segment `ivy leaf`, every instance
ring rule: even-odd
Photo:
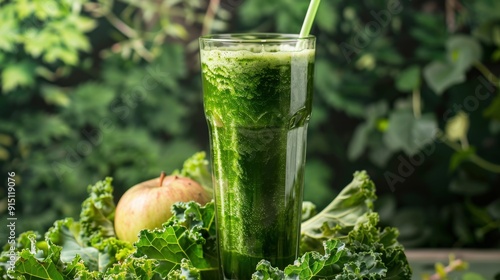
[[[461,35],[457,35],[449,38],[447,42],[446,41],[447,55],[449,60],[458,71],[464,72],[470,68],[476,61],[480,61],[482,55],[482,51],[481,47],[479,43],[476,39],[471,36]]]
[[[426,114],[417,120],[409,110],[400,110],[392,113],[389,118],[389,126],[384,136],[384,141],[387,147],[394,151],[401,149],[408,155],[411,156],[415,154],[425,145],[433,141],[437,128],[437,123],[433,114]]]
[[[436,94],[440,95],[448,88],[454,85],[464,82],[466,79],[465,73],[460,69],[452,64],[446,63],[439,61],[433,61],[426,66],[423,71],[424,78],[429,86]]]
[[[35,81],[35,65],[27,60],[23,60],[14,64],[10,64],[5,67],[2,73],[2,89],[4,93],[6,93],[15,89],[18,87],[29,87],[33,85]]]
[[[410,92],[415,89],[420,87],[421,82],[420,77],[420,67],[416,65],[414,65],[402,71],[398,76],[396,80],[396,87],[399,91],[406,92]]]

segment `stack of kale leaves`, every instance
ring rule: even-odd
[[[107,178],[88,187],[89,197],[83,202],[79,221],[69,218],[57,221],[43,236],[35,232],[26,232],[19,235],[12,255],[11,244],[6,244],[0,256],[0,279],[54,279],[217,279],[218,270],[215,231],[214,202],[202,206],[194,202],[178,203],[172,209],[174,216],[158,230],[142,230],[138,241],[133,244],[116,239],[113,224],[115,205],[113,195],[112,178]],[[257,266],[251,279],[411,279],[411,271],[402,245],[397,242],[398,232],[396,228],[378,228],[379,216],[373,209],[375,197],[375,186],[365,171],[355,173],[352,180],[325,209],[317,214],[313,204],[305,202],[303,208],[301,256],[283,270],[273,267],[264,259]],[[186,161],[182,170],[175,172],[208,185],[210,180],[204,153],[197,153]]]

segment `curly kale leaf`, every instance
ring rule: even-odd
[[[114,215],[116,206],[114,202],[113,193],[112,178],[108,177],[104,180],[100,181],[93,185],[89,185],[88,188],[89,197],[82,203],[82,209],[80,215],[80,221],[83,235],[85,239],[92,243],[98,243],[103,239],[110,237],[115,237],[113,220],[114,222]]]
[[[136,257],[144,256],[158,260],[159,264],[157,268],[158,273],[165,277],[177,270],[182,274],[183,269],[190,267],[191,274],[195,274],[196,271],[203,274],[209,274],[216,273],[217,269],[217,259],[215,241],[214,208],[213,201],[204,206],[202,206],[195,202],[176,203],[173,208],[174,214],[172,218],[164,225],[162,229],[141,231],[138,241],[134,244],[137,248]]]
[[[367,215],[373,211],[373,203],[376,198],[375,191],[375,186],[365,171],[355,173],[352,182],[345,187],[329,205],[318,214],[302,223],[301,228],[302,241],[301,244],[301,252],[316,251],[323,251],[322,243],[327,240],[334,238],[341,238],[345,239],[348,233],[358,224],[362,223],[367,220]]]
[[[210,193],[212,193],[212,176],[208,168],[209,164],[208,160],[206,160],[206,156],[205,152],[198,152],[189,158],[184,162],[183,167],[180,171],[176,169],[171,175],[178,175],[190,178],[195,181],[199,183]]]
[[[257,267],[257,271],[252,276],[252,280],[265,279],[272,279],[276,280],[287,279],[299,279],[303,280],[316,279],[334,279],[338,280],[357,279],[384,279],[387,271],[380,257],[380,255],[374,252],[362,252],[358,253],[353,251],[341,241],[337,240],[329,240],[324,243],[324,248],[325,254],[323,255],[315,251],[308,252],[303,255],[292,265],[287,266],[283,271],[271,267],[269,263],[265,261],[260,262]]]

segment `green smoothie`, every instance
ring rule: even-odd
[[[250,279],[258,262],[263,259],[270,261],[273,266],[283,268],[297,258],[299,240],[307,126],[311,111],[314,49],[296,50],[290,48],[283,50],[276,46],[247,45],[221,48],[201,49],[202,75],[205,113],[209,127],[216,207],[217,234],[221,269],[224,279]]]

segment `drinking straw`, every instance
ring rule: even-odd
[[[311,1],[302,26],[299,37],[302,38],[308,36],[310,32],[313,23],[318,7],[320,3],[320,0],[311,0]]]

